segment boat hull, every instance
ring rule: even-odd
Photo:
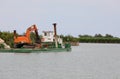
[[[51,48],[37,49],[28,49],[22,48],[20,49],[0,49],[0,53],[34,53],[47,52],[58,52],[71,51],[71,48]]]

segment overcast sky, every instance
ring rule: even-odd
[[[39,30],[39,33],[40,35],[43,30],[53,30],[52,22],[53,23],[57,22],[57,28],[58,34],[68,35],[69,34],[74,36],[78,36],[80,34],[84,34],[93,35],[97,33],[98,34],[99,33],[104,35],[107,34],[111,34],[114,36],[120,37],[120,0],[0,0],[0,31],[11,31],[11,32],[15,29],[16,29],[18,33],[22,33],[30,26],[34,24],[36,24]]]

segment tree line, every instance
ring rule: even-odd
[[[88,43],[120,43],[120,38],[119,37],[115,37],[109,34],[104,35],[104,36],[100,34],[95,34],[94,36],[88,35],[78,35],[78,37],[75,37],[71,35],[59,35],[59,37],[63,38],[63,42],[73,42]],[[2,38],[5,42],[7,44],[11,46],[9,47],[13,47],[14,45],[14,34],[10,32],[1,32],[0,30],[0,38]],[[34,43],[35,39],[34,41],[35,35],[36,34],[31,33],[31,37]],[[42,36],[40,35],[39,35],[40,37]]]
[[[120,38],[119,37],[115,37],[109,34],[104,35],[104,36],[100,34],[95,34],[94,36],[88,35],[78,35],[78,37],[74,37],[70,35],[65,36],[61,35],[62,36],[64,41],[74,42],[87,43],[120,43]]]

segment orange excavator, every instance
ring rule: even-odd
[[[35,43],[40,45],[41,43],[41,41],[39,37],[38,32],[36,25],[33,25],[29,27],[26,31],[25,35],[17,36],[16,31],[15,29],[14,32],[14,47],[17,48],[25,47],[26,48],[34,48],[35,46],[35,44],[32,44],[32,41],[30,37],[31,32],[33,32],[34,30],[36,37]]]

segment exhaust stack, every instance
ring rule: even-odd
[[[54,23],[53,24],[54,28],[54,32],[55,44],[56,48],[58,48],[58,43],[57,32],[56,25],[58,24]]]
[[[54,37],[57,36],[56,25],[58,24],[55,23],[53,24],[54,28]]]
[[[14,39],[17,38],[16,30],[14,30]]]

